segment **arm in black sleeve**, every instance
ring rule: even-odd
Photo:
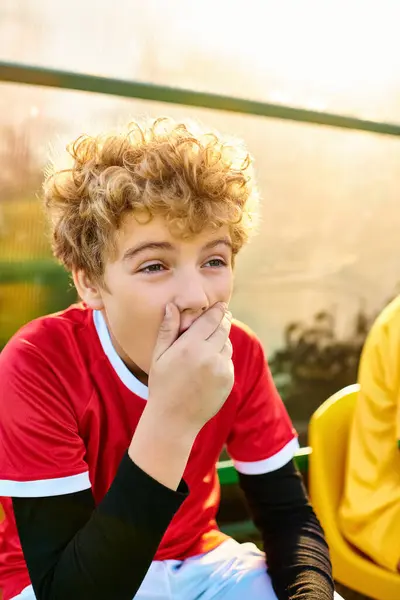
[[[118,472],[106,495],[95,509],[91,490],[56,497],[42,498],[13,498],[13,509],[24,555],[37,600],[110,600],[132,600],[143,580],[169,523],[187,495],[187,487],[182,481],[176,493],[154,480],[131,461],[127,453],[121,462]]]
[[[279,600],[332,600],[334,595],[334,587],[328,547],[321,527],[309,502],[300,475],[292,461],[276,471],[260,475],[244,475],[239,473],[240,484],[246,496],[254,522],[262,534],[269,572],[275,592]]]

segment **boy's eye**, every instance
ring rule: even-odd
[[[226,262],[223,260],[219,258],[215,258],[210,260],[206,263],[205,262],[205,266],[215,267],[219,268],[218,267],[226,266]]]
[[[147,273],[155,273],[160,272],[164,270],[164,266],[160,263],[155,263],[148,265],[140,269],[140,272]]]

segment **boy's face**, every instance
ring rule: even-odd
[[[172,236],[163,218],[157,217],[145,224],[139,224],[133,216],[128,216],[118,234],[116,258],[105,265],[104,278],[107,290],[96,287],[97,296],[93,299],[90,294],[82,298],[91,307],[103,310],[115,348],[129,368],[138,368],[148,374],[160,325],[164,317],[167,302],[174,302],[180,312],[180,332],[186,330],[203,311],[220,301],[228,303],[232,293],[233,279],[231,243],[227,226],[217,231],[206,230],[191,240],[182,240]]]

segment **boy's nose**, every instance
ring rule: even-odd
[[[200,274],[194,274],[194,275],[183,277],[179,283],[179,288],[176,294],[175,302],[182,314],[187,313],[198,316],[204,311],[208,309],[210,304],[204,285],[204,281]]]

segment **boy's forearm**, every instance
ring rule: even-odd
[[[173,490],[177,489],[181,481],[197,433],[184,424],[178,423],[178,420],[157,414],[153,414],[151,408],[146,407],[131,442],[128,452],[130,459],[150,476],[163,485]]]
[[[329,552],[322,529],[309,503],[299,475],[292,461],[288,464],[274,472],[261,475],[245,475],[239,474],[241,486],[247,498],[255,523],[262,533],[268,568],[278,600],[333,600],[334,590]]]
[[[268,559],[268,568],[278,600],[290,600],[294,598],[298,600],[334,600],[334,588],[328,549],[321,528],[315,516],[311,514],[303,520],[303,524],[286,530],[282,528],[280,534],[264,533],[264,546]]]

